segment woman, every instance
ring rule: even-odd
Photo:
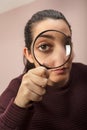
[[[28,22],[25,27],[25,42],[24,53],[25,69],[23,74],[16,78],[12,80],[7,88],[2,94],[0,98],[0,130],[46,130],[50,129],[55,130],[87,130],[87,98],[86,94],[87,88],[87,66],[79,63],[72,63],[73,57],[73,51],[71,39],[72,35],[71,27],[65,17],[62,13],[54,10],[44,10],[36,13],[32,17]],[[68,46],[70,49],[67,55],[66,54],[65,49]],[[69,40],[67,45],[67,39]],[[41,53],[41,58],[40,56]]]

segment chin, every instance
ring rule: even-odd
[[[72,65],[70,62],[66,64],[67,65],[63,67],[63,68],[51,70],[50,73],[50,77],[49,78],[52,84],[51,86],[52,86],[56,87],[54,86],[64,87],[67,83],[69,81],[70,73]]]
[[[60,87],[62,87],[66,85],[69,80],[69,75],[71,74],[68,73],[64,75],[54,76],[51,77],[50,75],[51,86],[56,86],[56,85]]]

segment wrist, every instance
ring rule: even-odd
[[[19,99],[18,101],[15,97],[14,102],[14,104],[18,106],[19,107],[24,108],[28,108],[32,106],[33,101],[28,101],[28,103],[25,103],[21,101],[21,103]]]

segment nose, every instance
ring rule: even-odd
[[[65,52],[64,48],[60,47],[56,47],[51,56],[51,60],[53,63],[54,68],[55,67],[60,66],[63,64],[64,64],[64,63],[66,60],[65,56]]]

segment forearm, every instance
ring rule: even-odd
[[[13,101],[12,99],[5,111],[1,114],[0,115],[0,130],[17,130],[18,127],[20,130],[22,129],[20,128],[22,124],[25,120],[27,114],[30,112],[30,118],[32,113],[32,112],[33,111],[28,108],[23,108],[19,107],[13,103]]]

